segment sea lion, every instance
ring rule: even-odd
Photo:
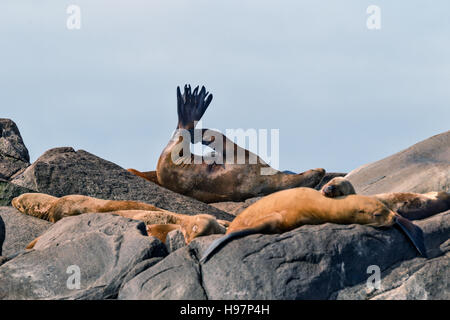
[[[104,200],[82,195],[70,195],[59,198],[39,193],[26,193],[17,197],[12,200],[12,205],[21,212],[30,215],[52,222],[56,222],[64,217],[88,213],[110,212],[122,210],[136,210],[159,211],[163,210],[152,205],[141,202],[133,201]]]
[[[134,201],[104,200],[81,195],[70,195],[59,198],[39,193],[26,193],[14,198],[12,202],[13,206],[21,212],[30,215],[53,222],[56,222],[65,217],[87,213],[91,213],[108,212],[128,218],[143,221],[146,225],[165,224],[169,224],[178,225],[183,233],[187,243],[196,237],[213,234],[224,234],[229,223],[228,221],[217,219],[214,216],[206,214],[190,215],[175,213],[145,203]],[[161,227],[154,230],[157,235],[162,233],[158,231],[168,227]],[[37,238],[26,247],[29,249],[33,247]]]
[[[325,174],[325,170],[321,168],[311,170],[298,174],[289,174],[281,172],[272,168],[255,154],[237,145],[219,132],[206,129],[195,129],[196,124],[202,117],[214,97],[206,91],[205,87],[196,87],[191,93],[191,87],[186,85],[182,96],[179,86],[177,90],[178,122],[175,132],[159,158],[156,171],[159,184],[164,187],[181,194],[186,195],[207,203],[223,201],[242,201],[248,198],[266,195],[280,190],[303,186],[304,187],[313,187],[317,185]],[[199,142],[214,149],[214,159],[206,160],[190,153],[189,144]]]
[[[161,242],[165,243],[166,239],[168,233],[174,230],[181,229],[181,226],[176,224],[150,224],[152,225],[147,225],[147,234],[154,237],[158,238]]]
[[[395,224],[399,225],[421,254],[425,256],[426,252],[421,229],[391,210],[375,198],[361,195],[350,195],[338,198],[327,198],[321,192],[308,188],[295,188],[277,192],[262,198],[250,206],[232,221],[224,237],[218,239],[211,244],[202,257],[201,262],[205,262],[216,249],[234,238],[256,233],[281,233],[292,230],[300,226],[310,224],[322,224],[328,222],[340,224],[360,224],[378,227],[390,227]]]
[[[180,226],[182,232],[185,237],[186,243],[190,243],[194,238],[214,234],[224,234],[226,231],[227,221],[217,219],[213,216],[208,214],[188,215],[175,213],[160,209],[159,211],[129,210],[112,212],[115,214],[132,219],[143,221],[147,226],[152,225],[159,225],[163,224],[176,225]]]
[[[372,196],[383,203],[392,210],[398,213],[402,216],[410,220],[423,219],[433,215],[450,209],[450,193],[445,192],[431,192],[422,194],[407,192],[398,192],[378,194]],[[321,190],[321,191],[324,196],[333,198],[352,194],[356,194],[353,186],[350,181],[342,177],[338,177],[329,181]]]

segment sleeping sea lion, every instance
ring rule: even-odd
[[[398,192],[378,194],[372,196],[383,203],[392,210],[398,213],[402,216],[410,220],[423,219],[438,213],[445,211],[450,210],[450,193],[445,192],[431,192],[422,194],[407,192]],[[350,181],[342,177],[338,177],[329,181],[321,190],[321,191],[324,196],[333,198],[352,194],[356,194],[353,186]]]
[[[205,252],[200,262],[205,262],[216,249],[234,238],[257,233],[281,233],[292,230],[303,225],[330,223],[345,224],[360,224],[378,227],[390,227],[395,224],[399,225],[421,254],[426,256],[422,230],[409,221],[392,211],[381,202],[371,197],[359,195],[350,195],[338,198],[326,198],[321,192],[308,188],[296,188],[280,191],[262,198],[250,206],[232,221],[224,237],[215,240]]]
[[[81,195],[70,195],[59,198],[39,193],[26,193],[14,198],[12,202],[13,206],[21,212],[30,215],[53,222],[56,222],[65,217],[87,213],[91,213],[108,212],[132,219],[143,221],[146,225],[167,224],[178,225],[183,233],[187,243],[199,236],[214,234],[224,234],[229,223],[228,221],[217,219],[214,216],[206,214],[190,215],[175,213],[142,202],[132,201],[106,200],[99,199]],[[161,234],[160,230],[164,228],[168,229],[170,227],[162,227],[153,229],[157,235]],[[36,239],[27,246],[28,249],[33,247],[37,239]]]
[[[280,190],[303,186],[304,187],[313,187],[317,185],[325,174],[325,170],[321,168],[311,170],[298,174],[289,174],[273,169],[255,154],[237,145],[219,132],[206,129],[195,129],[197,122],[201,119],[212,99],[212,95],[208,93],[204,87],[197,87],[191,92],[190,86],[185,86],[183,96],[178,86],[177,90],[178,110],[178,123],[175,132],[159,158],[156,171],[158,183],[162,186],[178,193],[186,195],[207,203],[223,201],[242,201],[248,198],[266,195]],[[214,158],[207,161],[203,158],[190,153],[189,144],[199,142],[214,149]]]
[[[12,204],[16,209],[23,213],[52,222],[56,222],[64,217],[88,213],[110,212],[122,210],[136,210],[159,211],[163,210],[152,205],[141,202],[133,201],[104,200],[82,195],[70,195],[59,198],[39,193],[25,193],[13,199]]]

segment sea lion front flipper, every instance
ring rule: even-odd
[[[189,130],[195,128],[195,122],[200,120],[211,102],[213,97],[213,95],[206,91],[205,87],[203,86],[198,94],[198,85],[192,93],[190,85],[185,85],[183,95],[182,95],[179,87],[177,87],[177,100],[178,122],[178,128],[181,129],[181,128]]]
[[[407,219],[399,215],[395,216],[395,224],[400,227],[403,232],[412,243],[418,251],[423,257],[427,258],[426,248],[424,242],[423,231],[417,226],[413,223]]]

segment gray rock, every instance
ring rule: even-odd
[[[146,270],[124,285],[118,296],[123,299],[188,299],[195,292],[197,298],[220,299],[323,299],[336,298],[336,293],[345,288],[352,287],[366,282],[368,277],[367,268],[372,265],[378,265],[383,272],[402,262],[413,259],[421,263],[428,263],[426,259],[419,257],[411,244],[397,228],[380,229],[358,225],[338,225],[329,223],[315,226],[304,226],[287,233],[274,235],[253,235],[230,242],[203,264],[198,264],[198,259],[212,241],[221,236],[217,235],[197,238],[185,248],[175,251],[155,266]],[[442,257],[443,244],[447,242],[450,231],[450,211],[416,223],[422,227],[431,259]],[[180,281],[180,274],[186,275],[185,279]],[[443,266],[439,265],[434,270],[442,270]],[[436,281],[442,281],[442,277],[435,277]],[[430,273],[429,281],[434,281]]]
[[[5,238],[6,231],[5,224],[1,215],[0,216],[0,256],[2,256],[2,249]]]
[[[427,260],[417,258],[403,262],[381,273],[380,288],[376,289],[363,283],[353,287],[343,289],[337,294],[336,298],[342,300],[365,300],[369,299],[376,300],[450,300],[450,251],[444,255],[433,259]]]
[[[225,202],[210,203],[210,205],[235,216],[239,215],[240,213],[252,204],[262,198],[263,197],[255,197],[253,198],[249,198],[242,202],[225,201]]]
[[[52,223],[30,216],[23,214],[14,208],[10,207],[0,207],[0,219],[4,221],[5,235],[5,240],[3,244],[3,252],[0,251],[4,256],[9,256],[21,251],[33,240],[39,236],[51,227]],[[1,242],[1,222],[0,220],[0,244]]]
[[[165,243],[169,253],[173,252],[181,248],[186,246],[186,242],[183,233],[179,230],[173,230],[167,234]]]
[[[407,149],[379,161],[365,165],[352,171],[346,176],[353,184],[357,193],[368,195],[389,192],[412,192],[423,193],[433,191],[450,191],[450,131],[437,135],[416,144]]]
[[[26,193],[35,192],[35,191],[13,184],[6,180],[0,179],[0,206],[10,206],[11,204],[12,199],[24,193]]]
[[[0,118],[0,179],[10,179],[13,175],[22,170],[30,165],[30,160],[28,151],[23,141],[17,126],[12,120]]]
[[[124,278],[131,271],[141,262],[154,257],[164,257],[167,253],[165,245],[155,238],[146,236],[146,229],[143,222],[136,221],[107,213],[87,214],[65,218],[57,222],[45,233],[41,237],[35,245],[35,249],[25,253],[7,262],[0,267],[0,299],[100,299],[115,298]],[[69,284],[77,284],[74,280],[78,269],[80,273],[80,288],[72,288]]]
[[[186,248],[186,250],[179,250],[170,255],[153,267],[148,269],[123,285],[123,287],[119,292],[118,299],[127,300],[134,300],[138,299],[153,300],[181,299],[192,300],[203,300],[207,298],[206,294],[201,284],[201,274],[199,265],[194,252]]]
[[[34,190],[59,197],[72,194],[80,194],[104,199],[119,200],[132,200],[146,202],[165,209],[179,213],[190,214],[209,213],[220,219],[231,220],[232,216],[218,209],[196,200],[173,192],[132,174],[115,164],[82,150],[76,151],[71,147],[52,149],[46,152],[21,174],[11,181],[18,185]]]

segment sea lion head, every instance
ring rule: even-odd
[[[12,200],[12,206],[21,212],[30,215],[40,218],[47,219],[49,209],[54,202],[57,198],[46,194],[38,193],[26,193],[17,197]]]
[[[345,198],[352,202],[352,222],[355,223],[377,227],[389,227],[394,225],[396,221],[398,214],[390,209],[384,204],[380,201],[372,197],[367,196],[355,195],[351,195]]]
[[[187,243],[190,243],[193,239],[198,237],[203,236],[214,234],[224,234],[226,230],[224,226],[220,224],[214,216],[206,214],[193,215],[191,219],[188,219],[181,224],[183,234]]]
[[[338,197],[352,194],[356,194],[355,190],[351,182],[343,177],[335,177],[322,187],[321,192],[324,196],[331,198],[335,198]]]

